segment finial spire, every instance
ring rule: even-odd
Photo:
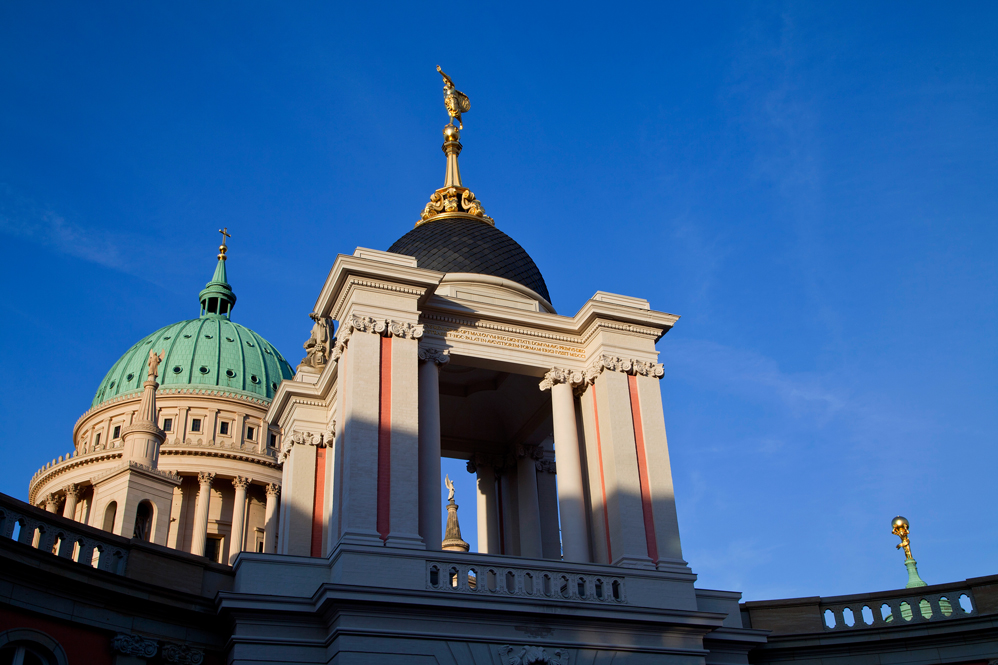
[[[224,261],[228,258],[226,257],[227,247],[227,239],[232,236],[227,231],[227,227],[226,227],[218,231],[224,237],[221,246],[220,244],[218,258],[220,261]]]
[[[218,230],[223,237],[222,243],[219,247],[218,262],[212,278],[206,285],[199,295],[201,307],[201,316],[217,315],[229,318],[232,309],[236,301],[236,297],[227,280],[226,262],[227,258],[227,239],[231,237],[226,228]]]
[[[460,132],[463,128],[462,115],[470,110],[470,102],[467,95],[457,90],[451,78],[437,65],[437,71],[442,75],[444,82],[444,103],[451,120],[443,129],[444,139],[442,149],[446,156],[445,182],[443,187],[435,191],[426,205],[416,226],[438,219],[451,218],[468,218],[486,222],[494,226],[494,220],[486,215],[481,203],[469,189],[463,186],[458,161],[458,157],[463,147],[460,141]],[[455,118],[459,124],[454,124]]]

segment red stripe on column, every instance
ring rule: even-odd
[[[606,543],[608,554],[608,563],[612,564],[613,560],[612,556],[611,541],[609,530],[609,525],[604,476],[603,459],[601,445],[601,439],[595,385],[591,389],[593,397],[593,405],[595,421],[596,439],[597,450],[600,480],[600,485],[603,507],[605,529]]]
[[[391,367],[392,337],[381,337],[380,370],[379,420],[378,439],[378,464],[377,529],[383,541],[387,540],[390,527],[391,451]]]
[[[321,447],[316,449],[316,465],[314,477],[314,485],[311,542],[311,549],[310,553],[312,557],[322,557],[322,539],[324,508],[325,468],[326,448]]]
[[[641,498],[648,555],[654,562],[658,562],[657,542],[655,534],[654,521],[643,431],[637,387],[637,377],[633,375],[628,375],[628,383],[632,417],[637,457]]]

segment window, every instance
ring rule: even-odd
[[[220,562],[222,539],[221,537],[215,537],[209,536],[206,541],[205,546],[204,556],[212,561],[217,563]]]
[[[255,428],[251,426],[249,426],[246,430],[246,438],[249,440],[254,440],[255,434]]]
[[[95,448],[99,447],[101,439],[101,433],[99,432],[95,435],[94,446]]]
[[[50,652],[36,643],[19,641],[18,643],[9,643],[0,648],[0,665],[48,665],[55,662]]]
[[[229,422],[221,422],[219,425],[219,433],[222,435],[229,435]]]
[[[115,501],[111,501],[105,509],[102,529],[111,533],[113,531],[116,518],[116,513],[117,505]]]
[[[116,439],[120,438],[121,425],[114,427],[113,432],[112,439]]]
[[[201,432],[201,422],[202,422],[200,418],[194,418],[191,422],[191,431],[196,433]]]
[[[277,446],[276,435],[275,433],[271,433],[269,439],[269,446],[273,448]]]
[[[163,430],[167,432],[172,431],[173,418],[165,418],[163,422]]]

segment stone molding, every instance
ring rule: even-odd
[[[199,485],[206,485],[210,488],[215,479],[216,473],[214,472],[205,472],[203,471],[198,473],[198,479]]]
[[[378,334],[384,336],[393,336],[411,339],[420,339],[423,335],[423,325],[413,324],[409,322],[401,322],[390,319],[379,319],[372,316],[352,315],[348,324],[348,333],[354,331]]]
[[[151,658],[155,656],[159,648],[158,642],[154,640],[150,640],[134,634],[119,633],[112,639],[112,649],[116,652],[124,655],[133,656],[137,656],[143,658]]]
[[[569,653],[567,649],[557,649],[550,655],[546,652],[545,648],[527,645],[518,647],[509,645],[498,646],[497,651],[503,665],[569,665]]]
[[[265,491],[268,496],[279,496],[281,491],[281,485],[277,483],[270,483],[266,485]]]
[[[159,476],[173,482],[180,482],[180,477],[179,472],[174,472],[155,469],[149,466],[132,461],[127,460],[107,470],[97,474],[90,478],[91,485],[96,485],[104,479],[114,475],[126,469],[133,469],[141,471],[154,476]]]
[[[243,476],[235,476],[231,481],[234,488],[242,488],[244,489],[249,486],[252,482],[252,478]]]
[[[439,366],[446,364],[450,361],[450,356],[448,351],[420,345],[418,352],[418,356],[420,360],[431,361],[435,363]]]
[[[542,460],[545,452],[543,447],[535,444],[515,444],[514,449],[514,453],[517,459],[521,459],[528,456],[535,460]]]
[[[605,370],[615,371],[631,375],[644,376],[661,379],[664,375],[664,364],[633,359],[627,359],[603,354],[585,370],[585,378],[587,383],[593,383],[600,374]]]
[[[476,475],[479,467],[488,467],[492,468],[495,474],[500,475],[505,470],[516,466],[516,459],[511,455],[487,455],[479,453],[475,453],[469,459],[467,463],[467,471]]]
[[[421,296],[426,292],[425,288],[417,288],[404,286],[393,283],[379,282],[372,281],[356,277],[349,277],[340,290],[340,295],[334,307],[330,309],[335,317],[340,313],[353,287],[364,287],[416,296]]]
[[[545,374],[544,378],[539,385],[540,390],[544,391],[551,389],[554,385],[563,384],[567,384],[571,386],[584,384],[587,375],[581,371],[562,368],[554,367]]]
[[[162,650],[162,654],[164,662],[180,665],[200,665],[204,660],[204,650],[181,644],[168,644],[163,645]]]

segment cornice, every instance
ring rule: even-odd
[[[440,282],[443,273],[364,256],[355,256],[339,254],[336,259],[319,294],[313,310],[318,316],[326,316],[338,320],[342,313],[342,308],[350,291],[358,287],[387,290],[416,296],[422,298]],[[374,257],[378,252],[366,252]]]
[[[121,458],[124,452],[120,449],[104,450],[74,457],[54,465],[48,465],[36,473],[29,482],[29,503],[34,504],[40,486],[46,484],[55,478],[75,469],[101,462]]]

